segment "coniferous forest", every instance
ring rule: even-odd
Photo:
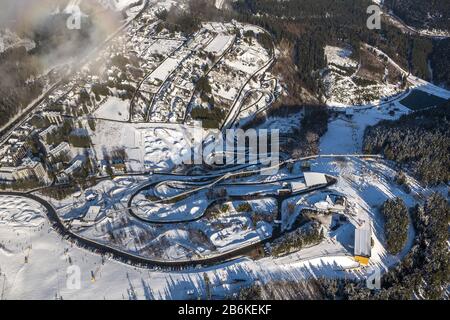
[[[376,125],[367,129],[365,133],[364,144],[364,152],[376,154],[383,154],[387,159],[395,161],[411,170],[421,182],[432,185],[450,181],[450,133],[449,129],[450,125],[450,101],[445,104],[431,109],[416,112],[402,117],[396,121],[383,121]]]
[[[381,290],[372,290],[367,288],[365,281],[359,282],[352,280],[320,278],[301,282],[287,281],[281,282],[273,281],[263,284],[255,284],[249,287],[244,287],[236,298],[248,300],[269,299],[281,299],[287,296],[291,299],[363,300],[397,300],[422,299],[441,299],[445,297],[447,286],[450,276],[450,264],[447,241],[448,237],[448,224],[450,220],[450,206],[447,200],[441,194],[432,194],[423,205],[418,205],[411,210],[412,222],[416,233],[412,247],[404,260],[393,269],[381,276]]]
[[[388,251],[392,254],[399,254],[405,245],[407,240],[408,230],[408,210],[405,204],[401,198],[397,198],[395,199],[389,199],[384,203],[381,211],[385,219],[385,226],[386,246]]]
[[[406,70],[410,70],[413,74],[428,80],[432,80],[441,85],[450,86],[450,61],[441,57],[448,57],[449,40],[439,40],[406,33],[383,20],[380,30],[369,30],[366,25],[368,15],[365,11],[372,2],[365,0],[345,0],[341,1],[325,0],[310,1],[306,0],[289,1],[265,0],[240,0],[233,3],[233,8],[239,15],[238,19],[264,27],[272,34],[279,45],[289,51],[297,74],[292,81],[299,81],[316,95],[320,97],[321,89],[318,80],[319,76],[317,71],[323,68],[326,64],[324,53],[324,45],[346,43],[353,46],[355,58],[358,58],[358,52],[361,44],[365,43],[377,47],[387,54]],[[440,3],[435,7],[439,8],[449,6]],[[420,7],[426,6],[424,1]]]
[[[450,2],[446,0],[434,0],[430,1],[416,0],[386,0],[384,4],[409,25],[419,29],[426,28],[448,30],[450,26],[448,22],[448,18],[450,15]]]

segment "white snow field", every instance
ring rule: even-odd
[[[351,67],[357,67],[358,63],[358,62],[350,58],[351,54],[352,54],[352,50],[346,48],[342,48],[333,46],[328,46],[328,44],[325,48],[325,53],[327,60],[328,64],[335,64],[340,66]]]
[[[96,130],[91,132],[92,142],[99,161],[104,158],[105,153],[109,153],[116,148],[122,148],[126,151],[128,156],[127,165],[129,171],[140,172],[147,170],[161,170],[165,171],[173,169],[177,165],[181,164],[183,160],[190,156],[191,149],[200,145],[202,137],[206,134],[201,128],[188,125],[170,124],[141,124],[121,123],[98,120]]]
[[[220,297],[233,293],[242,285],[251,283],[258,279],[262,282],[280,279],[306,279],[310,277],[361,277],[371,273],[374,266],[388,268],[399,262],[411,246],[414,233],[411,227],[406,248],[397,256],[389,255],[382,245],[384,241],[382,218],[378,208],[385,199],[401,195],[408,206],[414,205],[417,194],[430,192],[410,177],[412,188],[411,194],[407,194],[391,180],[397,173],[382,162],[337,157],[312,161],[312,170],[340,176],[338,182],[330,191],[346,194],[351,210],[350,223],[335,231],[327,232],[325,242],[279,258],[270,257],[255,261],[241,259],[213,267],[198,269],[188,269],[182,272],[165,272],[137,268],[106,259],[83,249],[76,248],[56,234],[48,224],[39,205],[30,200],[0,196],[0,207],[8,210],[20,204],[41,217],[41,224],[32,227],[19,224],[10,219],[0,225],[0,263],[1,269],[0,286],[5,288],[2,294],[4,299],[53,299],[58,296],[67,299],[194,299],[205,296],[204,283],[199,273],[206,272],[211,279],[213,295]],[[151,231],[147,245],[163,240],[168,243],[163,258],[180,259],[191,249],[198,254],[206,253],[205,249],[193,242],[193,233],[181,225]],[[237,232],[226,228],[216,232],[209,227],[205,230],[219,250],[232,247],[270,232],[270,225],[259,223],[256,234],[248,230],[245,215],[237,215],[233,208],[221,219],[231,219],[233,228],[245,227]],[[145,178],[133,177],[116,179],[114,183],[106,181],[93,188],[101,195],[92,205],[106,204],[111,208],[120,208],[133,188],[127,186],[144,182]],[[374,243],[370,267],[353,269],[356,265],[352,257],[353,229],[364,221],[369,222],[373,232]],[[142,245],[131,240],[144,229],[150,230],[148,225],[132,222],[121,213],[117,212],[116,222],[129,220],[118,231],[128,242],[123,249],[134,252]],[[69,289],[66,284],[71,266],[79,266],[81,273],[81,290]],[[78,232],[102,242],[102,224],[80,228]],[[272,200],[257,200],[254,209],[270,210],[274,205]],[[53,204],[59,211],[72,203],[72,198]],[[70,206],[65,209],[65,218],[72,216]],[[231,205],[235,208],[240,204],[236,202]]]
[[[95,111],[94,115],[98,118],[111,120],[126,121],[129,119],[129,108],[130,100],[123,100],[116,97],[108,97],[106,101]]]
[[[0,195],[0,299],[206,299],[205,273],[211,281],[210,291],[214,298],[226,298],[245,285],[276,280],[300,280],[314,277],[361,278],[371,274],[375,266],[385,270],[400,262],[411,249],[415,233],[410,222],[407,242],[401,253],[393,257],[384,248],[384,221],[379,208],[386,199],[401,197],[409,208],[433,190],[421,186],[414,178],[407,176],[412,192],[407,193],[393,181],[397,173],[389,161],[360,159],[354,157],[334,156],[310,161],[312,171],[337,177],[337,183],[329,188],[291,197],[278,206],[277,193],[290,182],[304,182],[300,162],[271,176],[244,176],[237,178],[226,178],[227,167],[221,173],[225,178],[219,183],[208,184],[206,176],[168,176],[166,172],[174,169],[198,147],[207,132],[194,126],[159,123],[129,123],[129,102],[111,96],[94,113],[98,119],[95,131],[90,131],[95,155],[99,161],[116,148],[123,148],[128,155],[127,170],[136,174],[99,182],[95,185],[58,201],[36,194],[51,203],[69,231],[103,246],[149,259],[168,261],[200,260],[213,257],[270,238],[279,222],[284,232],[296,223],[303,209],[322,203],[330,193],[344,194],[349,205],[345,213],[346,221],[336,229],[324,226],[325,239],[320,243],[280,257],[265,257],[254,261],[249,258],[241,258],[209,267],[199,265],[178,271],[142,268],[120,262],[76,246],[56,233],[47,220],[45,207],[25,197]],[[186,106],[170,96],[184,90],[185,98],[204,105],[195,94],[193,83],[173,80],[186,78],[194,73],[185,64],[200,65],[198,57],[191,56],[199,47],[218,56],[227,52],[208,74],[214,99],[226,110],[250,116],[253,109],[238,109],[247,93],[255,92],[255,97],[248,101],[258,110],[265,108],[278,85],[277,79],[263,80],[272,57],[257,41],[249,39],[235,41],[234,30],[262,32],[259,28],[240,24],[208,23],[202,28],[208,30],[190,43],[191,48],[178,50],[185,40],[180,33],[170,34],[167,30],[153,38],[150,28],[133,39],[139,47],[138,55],[148,62],[140,92],[147,98],[135,106],[139,114],[130,117],[143,122],[147,111],[150,121],[177,122]],[[375,100],[359,106],[352,106],[357,87],[352,78],[358,66],[348,49],[328,46],[324,49],[330,64],[352,71],[340,78],[331,72],[327,79],[330,86],[351,95],[346,101],[332,91],[328,104],[335,111],[320,145],[320,154],[352,154],[361,152],[364,130],[383,119],[395,119],[412,111],[397,102],[407,94],[397,95],[396,85],[374,85]],[[361,267],[353,258],[354,230],[363,225],[368,225],[372,231],[373,245],[369,267]],[[287,119],[272,117],[258,128],[276,128],[291,133],[303,116],[298,112]],[[409,84],[442,97],[450,97],[450,92],[410,76]],[[193,189],[206,184],[205,189],[175,201],[158,201]],[[167,0],[162,2],[153,1],[150,10],[171,6],[174,2]],[[117,8],[122,9],[138,0],[118,0]],[[72,286],[73,272],[79,271],[80,287]],[[155,182],[155,188],[141,191],[129,205],[130,196]],[[155,93],[155,109],[145,109]],[[210,207],[218,193],[222,195],[214,207]],[[216,0],[216,6],[221,9],[226,1]],[[288,209],[290,204],[295,206],[291,213]],[[233,196],[244,200],[230,200]],[[149,58],[157,53],[163,56]],[[380,101],[385,96],[390,101]]]
[[[133,203],[136,207],[135,212],[141,217],[153,221],[167,222],[174,221],[180,221],[196,219],[202,216],[207,208],[208,202],[206,199],[196,196],[187,198],[179,201],[173,206],[166,206],[168,204],[154,203],[145,199],[144,194],[139,194],[135,199]]]
[[[150,75],[149,80],[151,82],[157,80],[161,81],[165,81],[169,74],[173,72],[178,66],[180,62],[180,61],[174,58],[169,57]]]
[[[17,227],[37,227],[43,223],[45,219],[42,214],[43,207],[24,198],[11,196],[7,198],[3,198],[0,202],[0,225],[7,225]]]
[[[0,225],[0,260],[1,272],[0,277],[1,299],[53,299],[57,298],[70,299],[188,299],[207,298],[203,278],[196,269],[179,272],[163,272],[137,268],[113,261],[103,260],[100,256],[72,246],[58,235],[45,222],[41,228],[15,228],[5,225]],[[240,286],[249,284],[258,279],[265,281],[280,278],[306,277],[313,275],[306,265],[287,265],[279,266],[271,260],[254,262],[240,258],[238,261],[200,270],[207,273],[212,283],[211,288],[213,296],[224,297],[237,291]],[[67,286],[68,276],[74,273],[72,268],[80,269],[80,289]],[[323,262],[322,268],[333,263],[331,258]],[[0,203],[6,201],[7,197],[0,197]],[[28,262],[24,264],[25,256],[29,257]],[[318,268],[313,272],[317,274]]]
[[[188,127],[178,125],[171,128],[169,127],[155,127],[144,130],[141,131],[142,142],[144,145],[144,165],[146,169],[158,170],[159,169],[166,170],[171,169],[176,165],[181,164],[183,160],[190,156],[193,145],[192,141],[193,137]]]
[[[162,203],[150,193],[141,191],[131,204],[134,212],[138,217],[152,223],[139,221],[126,210],[128,199],[134,191],[152,181],[158,187],[167,177],[155,175],[149,181],[146,177],[121,178],[120,182],[103,182],[86,192],[99,194],[95,201],[88,203],[80,199],[78,206],[73,206],[71,198],[61,202],[52,201],[60,214],[65,220],[80,219],[90,206],[101,206],[96,224],[85,224],[83,228],[74,227],[73,231],[81,234],[86,237],[131,253],[154,259],[190,259],[195,256],[206,257],[231,250],[248,243],[266,238],[271,235],[275,209],[274,201],[268,197],[261,198],[264,193],[276,195],[281,183],[258,184],[250,177],[251,184],[243,183],[247,180],[239,180],[238,184],[222,184],[229,196],[254,195],[262,199],[248,201],[252,208],[253,215],[259,216],[257,220],[250,223],[250,214],[237,210],[239,202],[220,204],[229,207],[225,212],[204,216],[206,207],[209,203],[206,190],[199,191],[175,202],[171,201]],[[335,157],[312,161],[313,171],[325,173],[338,177],[338,183],[329,189],[346,196],[350,204],[350,223],[328,233],[328,240],[319,245],[303,250],[299,253],[301,257],[329,256],[326,252],[342,255],[352,255],[354,229],[364,223],[372,224],[375,235],[383,242],[383,231],[378,208],[386,199],[401,195],[409,207],[413,205],[418,194],[429,192],[411,178],[412,194],[406,194],[394,181],[396,172],[383,162],[357,160],[352,158]],[[374,254],[374,261],[381,261],[388,266],[397,258],[388,256],[380,244],[378,250],[381,255]],[[312,201],[311,205],[326,198],[324,191],[317,191],[308,196],[305,201]],[[296,196],[284,201],[281,214],[285,215],[286,201],[297,203],[297,209],[301,208],[303,196]],[[175,228],[182,234],[189,234],[189,237],[176,238],[163,236]],[[288,172],[286,168],[272,178],[265,181],[283,178]],[[301,210],[296,210],[290,221],[295,218]],[[179,178],[189,182],[189,177]],[[291,223],[283,218],[283,224]],[[159,222],[170,223],[159,226]],[[146,200],[145,194],[152,196]],[[268,217],[263,216],[269,213]]]
[[[228,35],[223,35],[219,34],[214,38],[204,50],[207,52],[212,53],[218,56],[222,55],[225,50],[231,43],[234,39],[234,36]]]
[[[353,110],[353,115],[349,117],[342,113],[331,119],[328,126],[328,130],[321,139],[320,146],[320,150],[322,154],[356,154],[361,152],[362,148],[364,132],[367,126],[372,126],[383,120],[393,120],[397,119],[402,115],[407,114],[411,111],[398,102],[394,102],[393,105],[389,104],[383,104],[378,107],[360,108],[355,108],[347,107]],[[390,111],[394,111],[393,115]]]
[[[406,92],[397,96],[391,100],[375,105],[369,105],[364,107],[345,105],[338,106],[332,109],[339,111],[330,121],[328,125],[328,130],[325,135],[321,138],[320,145],[320,153],[325,154],[356,154],[362,152],[364,131],[368,126],[372,126],[383,120],[395,120],[406,114],[413,112],[399,102],[410,93]],[[435,89],[433,85],[418,85],[418,89],[423,91],[445,99],[450,99],[450,91],[441,88]]]

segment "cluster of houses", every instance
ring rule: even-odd
[[[196,33],[194,38],[189,40],[186,45],[180,48],[168,59],[156,69],[152,76],[155,80],[159,80],[158,85],[166,82],[158,91],[151,107],[151,117],[152,121],[170,122],[174,123],[184,121],[186,109],[195,90],[195,84],[204,74],[208,68],[208,60],[201,57],[196,53],[203,49],[215,36],[205,28]]]
[[[69,143],[64,141],[56,145],[47,144],[46,138],[57,130],[63,122],[63,117],[58,112],[44,112],[40,115],[48,121],[49,126],[39,131],[29,123],[24,124],[19,128],[15,130],[13,135],[0,147],[0,183],[7,185],[18,181],[37,180],[42,184],[47,185],[52,182],[48,174],[49,170],[53,171],[56,176],[56,183],[64,183],[68,182],[71,175],[82,167],[86,157],[75,154]],[[38,158],[32,156],[32,145],[29,138],[34,135],[38,131],[37,135],[45,150],[46,158],[45,162]]]
[[[16,130],[12,136],[0,147],[0,166],[17,166],[20,162],[27,154],[29,150],[29,146],[27,142],[27,139],[32,132],[34,128],[30,125],[25,124]]]
[[[50,180],[46,171],[43,165],[39,162],[30,158],[24,158],[20,165],[16,167],[0,167],[0,181],[7,182],[11,182],[30,179],[34,178],[43,183],[48,183]]]
[[[47,173],[43,165],[38,160],[33,158],[31,152],[31,147],[28,141],[28,138],[34,129],[31,125],[25,124],[16,130],[12,136],[0,147],[0,181],[7,182],[12,182],[20,180],[24,180],[34,178],[46,184],[49,180]]]

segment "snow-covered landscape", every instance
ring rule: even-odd
[[[46,210],[36,202],[25,198],[1,195],[2,231],[2,255],[8,256],[8,267],[2,269],[5,285],[4,298],[52,298],[56,295],[65,298],[82,298],[94,294],[109,298],[131,298],[134,294],[138,298],[189,298],[189,291],[194,290],[196,295],[202,292],[201,283],[195,280],[196,268],[180,272],[149,272],[144,268],[129,267],[103,255],[99,256],[65,242],[58,234],[51,230],[46,218]],[[328,225],[325,239],[321,244],[278,258],[266,258],[252,262],[246,259],[205,269],[214,280],[220,273],[221,280],[217,279],[218,283],[226,283],[229,279],[240,278],[250,283],[253,278],[275,277],[278,271],[286,268],[304,277],[316,277],[320,275],[361,277],[371,269],[354,268],[358,265],[352,260],[353,236],[351,231],[366,223],[370,225],[375,241],[372,251],[371,266],[386,268],[396,264],[411,246],[412,236],[404,250],[399,256],[390,256],[383,247],[382,220],[378,210],[379,202],[400,195],[412,205],[416,194],[427,192],[416,181],[412,194],[407,194],[392,183],[395,172],[384,163],[353,158],[331,158],[311,162],[312,170],[332,174],[340,177],[335,185],[326,190],[289,198],[283,204],[281,213],[283,224],[298,219],[302,206],[308,207],[318,203],[328,193],[345,195],[348,208],[345,213],[346,221],[337,230]],[[256,230],[250,232],[252,223],[239,209],[243,202],[222,203],[228,207],[226,213],[220,214],[219,218],[205,217],[197,222],[159,226],[137,220],[122,208],[126,207],[127,194],[132,194],[135,188],[119,187],[132,185],[136,180],[120,178],[112,184],[102,184],[86,191],[86,195],[92,192],[103,196],[89,202],[90,207],[101,206],[99,215],[91,222],[81,222],[87,208],[80,197],[75,205],[70,199],[52,204],[72,231],[100,243],[105,242],[122,250],[149,257],[152,247],[152,242],[165,237],[163,249],[160,242],[157,247],[162,254],[160,258],[175,262],[192,249],[198,255],[203,256],[214,247],[219,253],[252,243],[255,238],[261,240],[272,227],[258,224]],[[82,290],[70,290],[65,287],[69,266],[80,266],[82,273]],[[256,201],[248,201],[254,214],[266,214],[277,210],[274,199],[267,198]],[[191,209],[182,208],[180,212],[171,210],[172,221],[200,217]],[[46,283],[46,290],[33,292],[28,291],[27,278]],[[112,243],[104,233],[111,231],[119,237],[132,240],[134,235],[138,235],[139,241]],[[210,238],[210,248],[206,247],[204,241],[198,243],[193,235],[198,227]],[[177,296],[166,296],[174,293],[167,286],[177,279],[185,279],[177,290]],[[214,224],[231,224],[233,229],[227,228],[210,233]],[[288,203],[302,203],[293,215],[289,212]],[[218,297],[229,291],[220,285],[213,290]],[[190,207],[199,206],[197,210],[204,214],[207,207],[188,201]],[[149,232],[156,238],[149,243],[142,232]],[[17,268],[21,268],[22,277],[15,276]],[[19,217],[11,208],[21,208]],[[185,206],[182,201],[174,204],[177,208]],[[145,205],[137,204],[138,210],[146,210]],[[156,220],[155,212],[151,214],[152,219]],[[14,242],[8,239],[14,234]],[[284,171],[279,174],[289,176]],[[138,181],[146,181],[139,177]]]
[[[220,300],[266,298],[304,297],[307,292],[289,292],[290,285],[307,284],[312,298],[335,299],[402,297],[396,290],[412,277],[415,288],[406,283],[408,299],[448,298],[445,265],[439,258],[448,255],[449,152],[448,116],[450,93],[435,59],[447,42],[446,31],[407,26],[382,0],[383,20],[390,28],[368,36],[350,23],[341,30],[333,27],[346,13],[340,10],[322,16],[302,3],[213,0],[197,3],[187,0],[122,0],[92,4],[81,0],[47,4],[53,10],[38,17],[41,23],[73,18],[73,8],[83,9],[81,30],[70,29],[72,40],[87,45],[84,52],[68,57],[58,51],[58,59],[46,55],[56,41],[45,28],[26,32],[17,27],[0,13],[0,71],[6,76],[0,83],[0,112],[6,113],[0,129],[0,300],[54,299],[59,300]],[[363,286],[375,272],[390,285],[370,290]],[[306,34],[311,17],[331,24],[313,34]],[[418,272],[432,273],[430,263],[441,278],[418,278]],[[440,282],[439,296],[427,286]],[[443,250],[433,263],[432,250]],[[25,87],[25,92],[15,92],[14,85]],[[427,16],[430,24],[442,17]],[[14,69],[18,79],[6,77]],[[398,47],[389,48],[390,36]],[[6,112],[12,102],[18,109]],[[434,235],[447,229],[447,236]],[[281,289],[264,291],[281,284]],[[61,42],[65,35],[55,35]]]

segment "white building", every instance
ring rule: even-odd
[[[13,174],[16,169],[17,168],[11,167],[0,167],[0,181],[4,181],[11,182],[15,180]]]
[[[308,188],[315,187],[323,185],[327,185],[328,183],[327,179],[325,174],[321,173],[311,172],[305,172],[304,175],[306,185]]]
[[[56,178],[56,182],[59,184],[64,184],[69,182],[70,180],[68,176],[65,172],[60,172],[62,173],[57,174]]]
[[[70,146],[67,142],[62,142],[56,147],[52,149],[48,152],[50,156],[54,157],[55,158],[63,154],[67,154],[70,159],[73,157]]]
[[[294,182],[290,182],[290,188],[292,193],[295,193],[306,189],[306,187],[305,183],[298,181],[292,181]]]
[[[71,166],[64,170],[65,174],[68,174],[66,175],[70,176],[83,166],[83,161],[81,160],[76,160]]]
[[[355,259],[363,265],[367,265],[371,256],[371,231],[370,227],[366,225],[360,228],[355,229],[355,234],[354,253]]]
[[[26,158],[19,167],[16,167],[14,173],[13,171],[13,176],[14,180],[23,180],[28,179],[34,177],[38,179],[39,181],[47,183],[50,181],[46,171],[41,163],[33,160],[29,158]]]
[[[56,112],[45,112],[42,114],[50,123],[59,125],[63,123],[63,119],[60,113]]]
[[[45,140],[48,134],[52,133],[58,129],[59,128],[55,125],[50,125],[49,127],[39,133],[39,137],[43,140]]]

